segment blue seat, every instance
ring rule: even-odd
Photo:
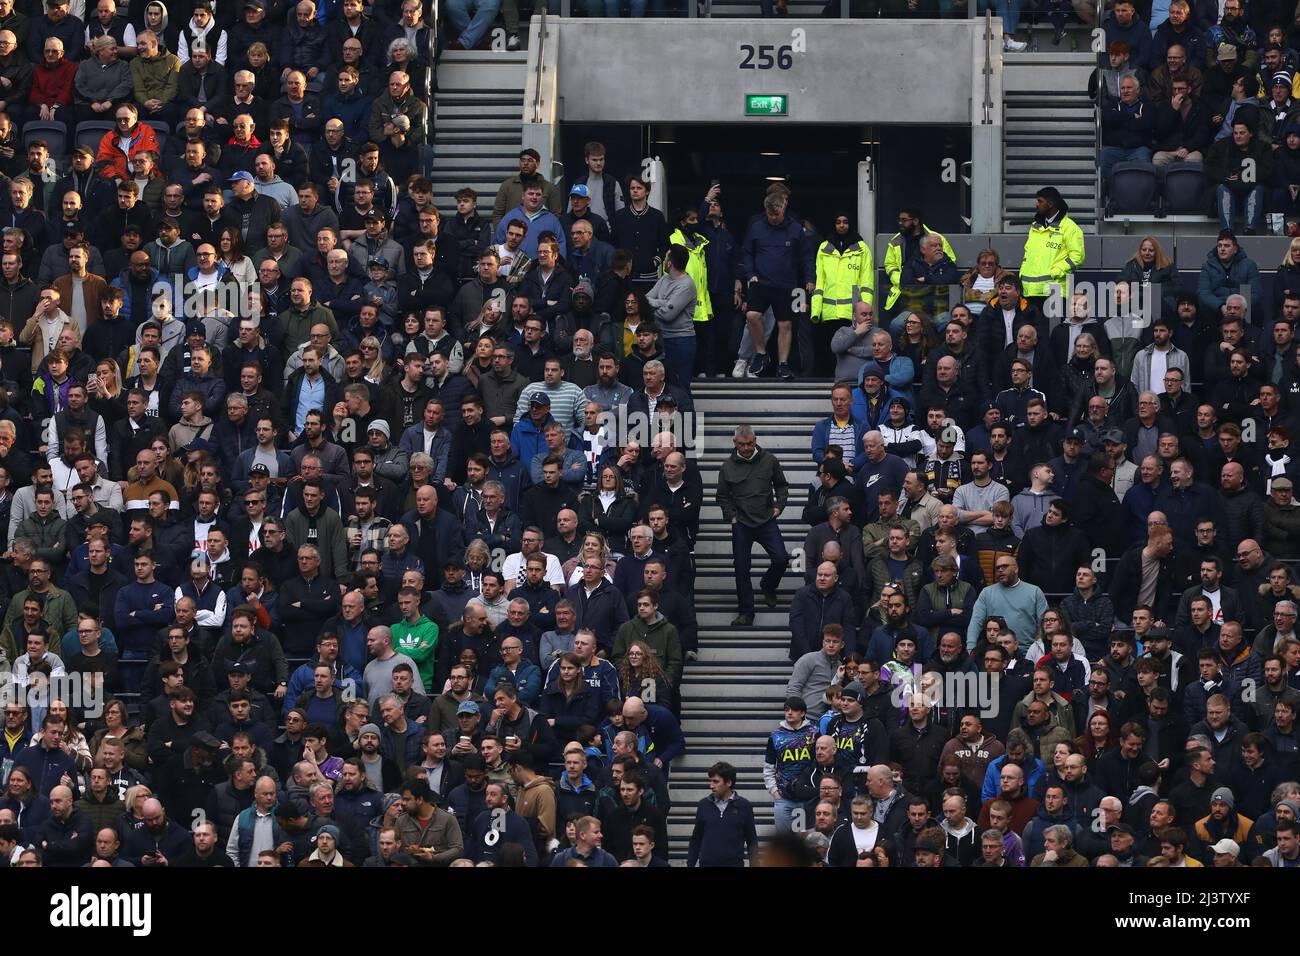
[[[1206,210],[1205,187],[1206,182],[1202,164],[1185,162],[1171,164],[1165,167],[1164,180],[1162,191],[1164,211],[1170,214],[1203,214]]]
[[[114,124],[101,121],[84,121],[77,124],[75,135],[75,145],[88,147],[93,153],[97,153],[99,144],[105,133],[114,129]]]
[[[23,131],[23,141],[24,149],[33,141],[37,139],[43,140],[47,145],[50,157],[57,160],[68,154],[66,127],[61,123],[33,121],[25,125]]]
[[[1157,184],[1155,167],[1152,163],[1132,162],[1120,162],[1113,167],[1109,187],[1108,212],[1118,213],[1127,212],[1148,212],[1153,210]]]

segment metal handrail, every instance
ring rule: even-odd
[[[991,80],[993,72],[991,64],[992,48],[992,18],[991,9],[986,9],[985,14],[984,45],[984,65],[983,69],[984,95],[982,104],[983,114],[983,125],[993,125],[992,111],[994,104],[991,92]]]
[[[533,110],[533,122],[539,124],[543,121],[542,112],[542,76],[545,70],[545,45],[548,34],[547,23],[547,4],[541,3],[540,8],[538,43],[536,53],[535,82]]]
[[[431,13],[431,18],[428,24],[429,34],[429,43],[427,60],[425,72],[425,88],[428,99],[424,117],[424,143],[427,148],[432,149],[433,123],[432,115],[435,107],[434,82],[434,65],[437,55],[439,11],[439,0],[432,0]],[[422,171],[427,174],[428,170]]]
[[[1103,201],[1103,183],[1101,173],[1102,125],[1102,111],[1101,104],[1103,99],[1099,73],[1098,93],[1094,107],[1094,129],[1095,147],[1094,152],[1096,165],[1094,194],[1095,220],[1099,234],[1104,220],[1105,205]],[[1097,0],[1097,16],[1095,29],[1102,29],[1102,23],[1104,15],[1104,0]]]

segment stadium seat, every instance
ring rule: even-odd
[[[1117,212],[1148,212],[1152,210],[1156,191],[1156,169],[1151,163],[1135,162],[1121,162],[1114,166],[1109,187],[1108,211]]]
[[[97,150],[100,141],[105,133],[110,131],[114,128],[112,123],[100,121],[84,121],[77,124],[75,135],[75,146],[86,146],[93,151]]]
[[[1205,178],[1202,165],[1198,163],[1172,163],[1166,167],[1162,192],[1164,212],[1171,214],[1199,214],[1205,212]]]
[[[23,130],[23,143],[26,148],[33,140],[41,139],[47,144],[50,156],[56,159],[63,156],[68,152],[66,140],[67,136],[66,129],[62,123],[52,123],[33,121],[26,124]]]

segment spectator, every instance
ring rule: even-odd
[[[538,185],[542,190],[542,205],[557,217],[563,212],[563,202],[558,190],[547,178],[539,174],[540,155],[535,149],[527,148],[519,153],[519,173],[505,180],[498,189],[494,204],[492,227],[498,234],[497,242],[501,242],[503,234],[499,228],[499,224],[512,218],[506,214],[522,204],[526,185]],[[562,229],[556,235],[563,235]]]
[[[1238,215],[1244,220],[1243,234],[1252,235],[1258,231],[1262,217],[1266,185],[1273,180],[1273,156],[1270,147],[1258,138],[1249,120],[1239,114],[1232,118],[1231,139],[1219,139],[1210,149],[1205,160],[1206,179],[1215,187],[1215,201],[1221,228],[1225,231],[1231,230]]]
[[[1107,51],[1108,63],[1097,67],[1090,76],[1088,90],[1090,97],[1103,109],[1109,108],[1119,100],[1119,83],[1126,76],[1134,76],[1145,88],[1147,79],[1145,70],[1131,62],[1129,46],[1124,40],[1116,40],[1109,43]]]
[[[130,65],[136,108],[140,110],[144,119],[155,119],[171,125],[175,124],[179,115],[179,107],[176,101],[179,85],[180,62],[176,54],[160,47],[158,35],[149,29],[138,35],[138,55],[132,58]],[[157,150],[156,141],[152,149]]]
[[[1264,306],[1261,277],[1257,265],[1240,247],[1235,234],[1229,226],[1224,226],[1218,237],[1214,248],[1209,251],[1201,267],[1197,290],[1198,304],[1203,315],[1210,321],[1217,322],[1229,315],[1229,299],[1233,297],[1240,299],[1239,291],[1248,285],[1250,293],[1249,304],[1261,310]],[[1230,209],[1233,204],[1230,191],[1222,185],[1219,189],[1219,196]],[[1247,205],[1255,204],[1254,216],[1258,219],[1261,195],[1255,195],[1252,188],[1252,196]],[[1236,329],[1239,335],[1241,329],[1240,316],[1236,316]],[[1211,161],[1220,144],[1211,149]],[[1222,351],[1216,346],[1211,346],[1216,353]],[[1243,123],[1239,128],[1248,135]],[[1215,379],[1224,377],[1216,374]]]

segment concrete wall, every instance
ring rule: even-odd
[[[744,94],[784,94],[790,97],[789,116],[747,119],[755,123],[970,124],[975,32],[982,27],[983,20],[911,21],[723,20],[547,19],[558,45],[560,120],[574,122],[744,122]],[[789,69],[741,69],[745,45],[774,47],[793,46]]]

